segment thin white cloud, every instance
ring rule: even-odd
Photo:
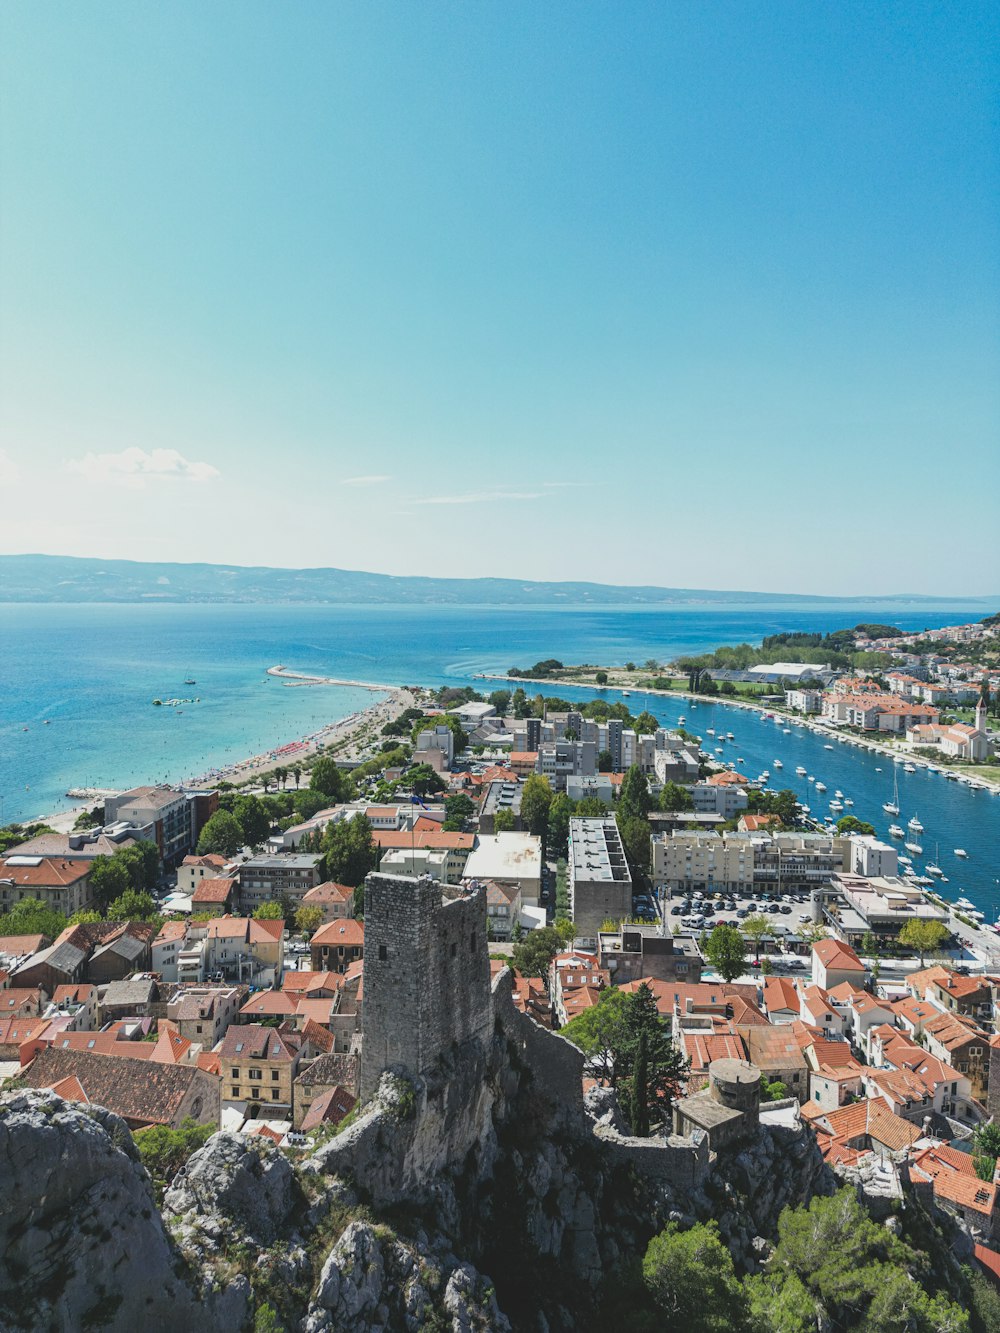
[[[549,481],[541,483],[546,489],[585,488],[592,486],[595,483],[583,481]]]
[[[342,479],[342,484],[348,486],[368,486],[382,484],[392,480],[391,475],[377,474],[371,475],[364,475]]]
[[[511,501],[531,501],[541,499],[543,495],[539,492],[517,492],[490,491],[417,498],[411,500],[414,505],[457,505]]]
[[[5,450],[0,450],[0,485],[12,485],[19,479],[20,473],[20,468]]]
[[[117,453],[100,453],[88,452],[83,458],[66,462],[66,470],[89,480],[101,482],[115,482],[134,488],[143,487],[146,481],[169,479],[199,482],[209,481],[220,476],[219,469],[204,461],[190,461],[175,449],[155,449],[147,451],[133,445]]]

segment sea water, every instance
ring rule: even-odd
[[[70,786],[122,788],[141,782],[180,779],[277,746],[370,705],[377,696],[352,687],[289,687],[265,672],[271,664],[346,680],[391,684],[471,684],[484,691],[494,687],[476,677],[547,658],[598,663],[660,661],[785,631],[821,632],[873,620],[912,630],[979,618],[984,610],[865,602],[854,605],[820,603],[613,608],[501,608],[466,606],[110,605],[2,605],[0,613],[0,824],[72,805],[63,795]],[[856,803],[845,810],[887,831],[881,804],[891,795],[893,761],[839,745],[825,752],[822,737],[794,727],[790,736],[751,712],[701,702],[693,713],[687,700],[644,699],[633,693],[629,703],[674,724],[681,713],[702,736],[710,725],[735,732],[737,743],[724,742],[725,758],[744,756],[749,777],[771,768],[771,785],[791,787],[819,814],[827,810],[807,780],[794,774],[799,763],[827,784],[826,803],[838,786]],[[927,831],[920,839],[929,858],[938,844],[951,898],[961,890],[995,917],[1000,901],[1000,799],[919,770],[911,776],[898,769],[902,823],[917,812]],[[178,707],[155,707],[151,700],[192,697],[200,701]],[[955,846],[970,852],[968,863],[953,858]]]

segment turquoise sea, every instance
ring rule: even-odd
[[[553,656],[572,663],[659,660],[789,630],[828,630],[874,619],[915,629],[980,618],[985,610],[863,602],[853,606],[821,604],[639,608],[346,607],[219,605],[2,605],[0,611],[0,822],[28,818],[72,804],[63,797],[68,786],[122,787],[145,780],[179,779],[305,735],[372,702],[370,692],[347,688],[287,688],[264,672],[276,662],[303,672],[384,684],[477,684],[474,676]],[[782,759],[781,783],[814,798],[812,786],[793,772],[799,763],[827,783],[829,799],[838,787],[855,800],[853,812],[885,828],[881,805],[891,791],[891,763],[843,746],[824,752],[822,739],[795,728],[790,736],[751,713],[702,703],[693,714],[686,700],[648,700],[652,712],[672,723],[683,712],[702,735],[711,726],[733,731],[747,771],[754,775]],[[916,812],[927,829],[922,841],[928,858],[938,846],[951,897],[968,894],[995,918],[1000,907],[1000,799],[923,772],[898,774],[903,821]],[[152,698],[196,696],[201,700],[182,709],[152,707]],[[956,846],[971,853],[964,864],[952,855]]]

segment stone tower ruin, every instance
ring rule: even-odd
[[[428,1074],[443,1055],[456,1052],[464,1042],[487,1040],[492,1026],[485,888],[478,885],[457,889],[425,876],[419,878],[371,873],[366,881],[360,1094],[363,1101],[371,1098],[384,1071],[391,1070],[417,1077]]]

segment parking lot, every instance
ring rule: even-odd
[[[739,926],[751,915],[762,915],[772,923],[771,935],[776,943],[770,947],[764,946],[764,951],[772,955],[781,952],[783,961],[790,970],[806,969],[807,964],[792,954],[784,954],[783,941],[812,923],[810,895],[803,893],[789,893],[771,896],[731,894],[723,891],[698,891],[675,891],[662,901],[666,924],[672,931],[676,926],[682,932],[698,936],[720,924]]]

